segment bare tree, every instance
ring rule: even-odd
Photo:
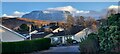
[[[75,23],[74,18],[70,15],[68,15],[67,18],[66,23],[64,27],[66,35],[70,35],[72,33],[70,31],[72,27]]]
[[[81,16],[76,20],[76,24],[78,25],[82,25],[83,27],[84,23],[84,18],[85,17]]]
[[[113,14],[114,14],[118,13],[113,9],[110,9],[107,13],[107,17],[106,18]]]
[[[94,18],[90,17],[86,19],[84,25],[86,29],[85,28],[86,37],[88,35],[89,29],[92,29],[93,28],[93,24],[94,24],[96,20]]]
[[[73,26],[75,22],[73,17],[70,15],[68,15],[67,20],[67,24],[68,28],[71,28],[72,26],[72,24]]]
[[[95,19],[91,17],[88,17],[85,21],[84,26],[88,28],[91,28],[92,25],[95,21]]]

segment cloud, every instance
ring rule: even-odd
[[[6,15],[8,14],[3,14],[2,17],[8,17],[13,18],[18,16]]]
[[[24,12],[14,11],[11,15],[3,14],[2,17],[12,17],[10,18],[15,17],[20,17],[25,14],[30,12]]]
[[[86,10],[88,11],[84,10],[79,10],[71,6],[65,6],[63,7],[50,8],[46,9],[49,10],[57,10],[64,11],[68,11],[74,15],[72,16],[83,16],[87,17],[92,16],[90,17],[95,17],[99,18],[99,17],[104,15],[108,12],[105,10],[101,10],[100,12],[92,10]]]
[[[7,16],[7,14],[3,14],[3,18],[5,16]]]
[[[69,11],[71,13],[89,13],[89,11],[85,11],[81,10],[82,11],[75,9],[77,8],[75,8],[71,6],[65,6],[63,7],[50,8],[46,9],[49,10],[54,10],[65,11]]]
[[[84,13],[89,13],[91,11],[86,11],[80,10],[82,11],[76,11],[76,13],[81,13],[86,14]]]
[[[69,12],[74,11],[76,11],[76,9],[71,6],[63,6],[65,7],[60,7],[52,8],[48,8],[48,10],[56,10],[67,11],[71,11]]]
[[[15,11],[12,15],[12,16],[16,16],[20,17],[25,14],[27,13],[23,12]]]
[[[116,5],[112,5],[107,8],[109,9],[118,9],[119,6],[120,8],[120,6]]]
[[[120,14],[120,8],[119,10],[120,6],[116,5],[110,5],[110,6],[106,8],[99,11],[89,10],[90,11],[85,11],[83,10],[77,11],[79,14],[74,14],[78,16],[79,15],[83,16],[87,16],[88,17],[89,16],[97,18],[101,17],[105,17],[107,15],[108,11],[113,10],[115,10],[117,14],[119,12]],[[80,13],[80,12],[81,12],[82,13]],[[86,14],[83,14],[84,13]]]
[[[55,10],[68,11],[72,13],[73,13],[74,16],[86,16],[97,17],[106,16],[107,12],[111,10],[112,9],[116,11],[117,13],[120,12],[120,8],[119,10],[120,6],[116,5],[111,5],[105,9],[103,9],[100,11],[89,10],[87,11],[83,10],[79,10],[71,6],[58,7],[54,8],[48,8],[48,10]]]

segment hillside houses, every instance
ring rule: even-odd
[[[69,31],[62,27],[58,26],[58,23],[54,22],[56,23],[52,22],[54,23],[50,23],[49,25],[44,25],[40,27],[35,28],[37,27],[34,28],[36,29],[30,28],[28,29],[31,30],[27,32],[29,33],[24,33],[24,31],[20,31],[16,31],[16,34],[18,32],[19,35],[25,37],[21,40],[20,38],[20,41],[25,40],[31,39],[29,40],[33,39],[42,38],[51,38],[51,43],[52,43],[56,42],[57,44],[57,42],[60,43],[64,44],[68,41],[65,40],[69,39],[76,40],[78,42],[80,42],[79,38],[80,40],[80,36],[76,35],[77,34],[85,29],[83,26],[79,25],[74,25],[70,28],[72,29],[69,29]],[[37,32],[33,33],[32,32],[36,31]],[[33,34],[30,34],[31,32]],[[17,41],[16,39],[15,41]]]
[[[42,38],[51,38],[51,43],[59,43],[64,44],[68,42],[65,40],[69,39],[76,40],[74,41],[80,42],[81,41],[80,38],[84,38],[85,34],[84,32],[84,34],[80,32],[83,32],[85,29],[83,26],[77,25],[72,26],[70,30],[69,29],[69,34],[68,31],[63,28],[53,24],[54,25],[47,25],[40,28],[35,29],[37,30],[31,31],[25,35],[26,34],[20,34],[12,30],[7,28],[7,27],[1,25],[1,28],[4,28],[5,30],[8,34],[4,34],[3,32],[2,37],[3,35],[2,39],[3,37],[2,41],[7,42],[15,41],[19,41],[28,40],[29,38],[29,40],[33,39]],[[12,40],[7,36],[11,36],[13,39]],[[49,30],[50,28],[50,32]],[[90,31],[89,32],[90,34]],[[11,35],[8,35],[9,34]]]

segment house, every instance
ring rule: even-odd
[[[42,38],[43,38],[49,35],[51,33],[47,32],[38,32],[34,34],[31,34],[31,39]]]
[[[73,26],[69,31],[71,32],[68,32],[62,28],[58,28],[54,30],[52,34],[54,34],[48,37],[51,38],[51,42],[52,44],[57,43],[66,44],[68,42],[66,40],[71,38],[73,40],[77,40],[75,38],[75,34],[79,32],[84,29],[84,27],[76,25],[77,26]]]
[[[68,33],[65,29],[64,31],[64,28],[59,27],[55,29],[51,32],[46,32],[40,31],[42,32],[38,31],[37,33],[31,34],[31,39],[42,38],[51,38],[51,42],[52,44],[55,43],[65,44],[68,42],[66,40],[71,38],[73,40],[77,40],[75,41],[80,42],[80,40],[78,40],[82,37],[78,35],[80,34],[79,33],[82,35],[80,32],[86,29],[82,26],[76,25],[72,27],[69,31],[70,31],[68,35]],[[84,33],[83,35],[85,35]]]
[[[3,42],[9,42],[22,41],[27,39],[28,37],[27,35],[26,37],[10,29],[0,24],[0,32],[1,36],[0,34],[1,40]]]
[[[70,38],[72,38],[73,40],[72,36],[73,38],[73,35],[66,35],[65,31],[58,31],[60,32],[53,33],[53,35],[48,38],[51,38],[51,42],[52,44],[56,43],[60,43],[65,44],[67,39]]]
[[[87,28],[83,29],[83,30],[79,32],[74,35],[74,39],[78,42],[81,42],[83,38],[84,40],[87,36],[89,34],[93,32],[91,29]]]
[[[56,43],[65,44],[67,43],[67,39],[71,39],[70,38],[75,41],[77,42],[81,42],[83,38],[84,40],[87,36],[89,34],[93,32],[91,29],[87,28],[82,28],[82,27],[78,29],[77,28],[79,27],[75,28],[75,26],[73,30],[72,28],[70,33],[72,33],[68,35],[68,33],[67,35],[65,31],[58,31],[60,32],[52,33],[54,34],[48,37],[51,38],[51,42],[52,44]]]
[[[58,31],[57,27],[58,29],[58,26],[54,26],[50,25],[52,26],[45,26],[42,28],[36,30],[39,31],[33,34],[31,34],[31,39],[42,38],[48,38],[53,35],[51,31],[53,31],[56,32],[56,28]],[[50,29],[52,30],[50,31],[46,31],[48,30]]]

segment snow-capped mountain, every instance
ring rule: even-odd
[[[67,15],[77,16],[75,15],[79,14],[86,14],[90,12],[88,11],[84,11],[82,10],[80,11],[75,8],[71,6],[66,6],[62,7],[50,8],[49,8],[45,10],[41,11],[33,11],[29,13],[22,16],[22,18],[27,18],[40,20],[44,20],[57,21],[64,21],[67,17]],[[80,16],[81,15],[79,15],[79,16]]]
[[[58,7],[54,8],[49,8],[45,10],[39,11],[33,11],[22,16],[22,18],[28,18],[32,19],[43,20],[56,21],[63,21],[67,18],[67,14],[68,16],[69,14],[73,16],[73,17],[80,16],[88,17],[92,17],[96,19],[98,19],[100,17],[106,17],[106,16],[111,9],[116,10],[116,12],[120,11],[118,10],[118,6],[114,5],[110,6],[108,8],[100,10],[102,11],[87,10],[89,11],[82,10],[78,10],[75,8],[71,6]]]
[[[33,11],[29,13],[22,16],[22,18],[28,18],[32,19],[43,20],[56,21],[62,21],[66,19],[67,15],[69,15],[71,13],[67,11],[63,11],[53,10],[45,10],[43,11]]]

